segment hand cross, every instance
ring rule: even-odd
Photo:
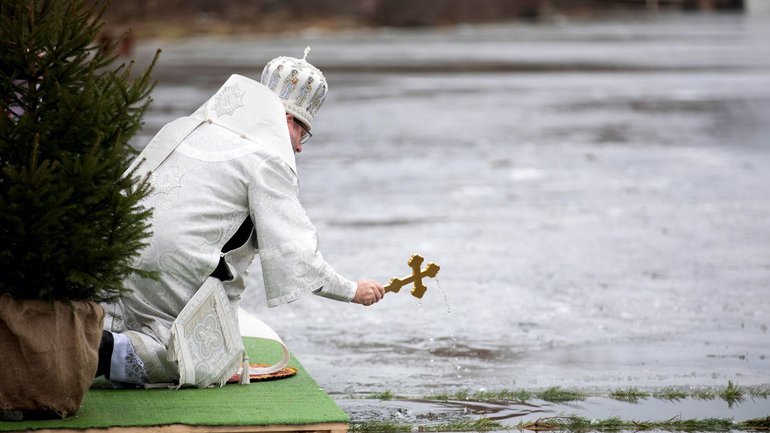
[[[421,255],[415,254],[409,259],[408,264],[412,269],[412,275],[401,278],[391,278],[390,282],[384,287],[385,292],[391,292],[398,293],[404,285],[414,282],[414,287],[411,291],[412,295],[418,298],[422,298],[427,288],[422,281],[423,277],[435,278],[440,268],[439,266],[432,262],[428,264],[424,271],[420,269],[424,259]]]

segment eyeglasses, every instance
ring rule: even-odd
[[[308,129],[306,128],[304,124],[300,122],[295,119],[295,122],[302,128],[303,132],[300,139],[300,144],[303,144],[307,142],[312,136],[312,135]]]

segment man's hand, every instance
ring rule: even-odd
[[[379,283],[372,280],[359,280],[357,283],[357,289],[352,302],[366,306],[369,306],[381,300],[384,295],[384,287]]]

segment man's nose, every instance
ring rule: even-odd
[[[301,153],[302,151],[302,144],[299,144],[294,147],[294,152],[297,153]]]

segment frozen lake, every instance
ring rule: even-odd
[[[300,35],[145,41],[137,53],[141,62],[157,47],[164,49],[154,75],[159,81],[144,132],[135,142],[142,146],[165,122],[193,111],[234,72],[259,79],[264,64],[277,55],[301,56],[306,45],[313,47],[308,59],[325,71],[331,92],[318,116],[313,138],[297,158],[304,205],[319,230],[323,255],[343,276],[387,280],[409,273],[405,262],[415,251],[442,268],[420,303],[404,289],[371,308],[337,303],[311,296],[275,309],[266,308],[257,265],[244,305],[273,326],[324,389],[340,398],[387,391],[412,397],[461,390],[540,389],[553,386],[597,391],[631,387],[724,387],[730,381],[743,386],[770,385],[770,21],[770,17],[703,15],[580,23],[495,25],[412,31],[380,30],[337,33],[310,31]],[[357,403],[343,405],[355,413]]]

